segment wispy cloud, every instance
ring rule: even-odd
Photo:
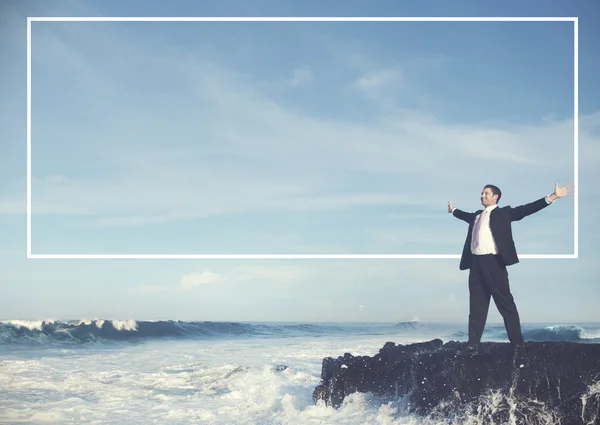
[[[306,269],[300,266],[250,266],[240,268],[233,272],[233,280],[244,282],[261,281],[269,281],[280,284],[296,281],[307,277],[307,273]]]
[[[44,182],[54,185],[59,186],[70,185],[75,183],[73,180],[63,175],[57,174],[53,175],[50,175],[44,178],[43,181]],[[39,183],[41,179],[33,178],[32,177],[32,182]]]
[[[463,232],[459,232],[459,228],[453,223],[449,221],[455,217],[445,217],[441,212],[437,218],[419,226],[414,226],[409,223],[403,226],[382,226],[375,228],[369,228],[365,230],[368,246],[372,249],[377,249],[392,252],[414,253],[414,245],[422,246],[421,251],[426,252],[432,252],[426,247],[438,247],[440,250],[443,246],[446,252],[459,253],[462,247],[463,239],[462,241]],[[447,225],[442,231],[440,228],[445,218],[447,221]],[[410,246],[410,251],[406,252],[405,246]],[[443,252],[435,252],[439,254]],[[467,230],[460,228],[460,230]]]
[[[272,288],[283,287],[290,291],[298,290],[304,287],[309,291],[314,287],[327,282],[333,292],[345,287],[351,282],[376,282],[378,290],[390,284],[407,288],[424,280],[443,284],[461,282],[465,277],[457,271],[455,262],[443,264],[436,270],[431,270],[430,261],[393,263],[380,261],[359,261],[351,262],[338,260],[323,262],[305,262],[298,264],[281,261],[262,262],[256,261],[253,265],[232,267],[213,265],[205,267],[198,271],[183,274],[176,283],[138,285],[138,291],[148,293],[167,291],[175,292],[192,290],[211,285],[217,285],[230,288]]]
[[[186,290],[190,290],[195,288],[201,286],[219,283],[224,281],[225,277],[221,274],[212,272],[204,271],[205,272],[188,274],[181,278],[180,285],[181,289]]]
[[[49,202],[33,200],[32,203],[32,213],[41,214],[71,215],[86,214],[90,214],[91,210],[86,210],[75,205],[64,203],[66,202]],[[20,200],[0,201],[0,214],[15,214],[19,215],[27,213],[27,204],[25,199]]]
[[[313,72],[310,68],[305,67],[303,68],[298,68],[293,71],[293,75],[290,82],[292,86],[297,87],[308,85],[314,82],[315,78]]]
[[[306,279],[309,275],[309,271],[304,267],[288,265],[266,265],[264,266],[250,266],[231,268],[223,271],[205,270],[184,274],[180,279],[178,285],[166,284],[141,285],[136,288],[137,292],[148,294],[165,291],[190,291],[202,287],[210,285],[225,285],[231,287],[231,285],[239,285],[272,284],[279,285],[291,283]]]
[[[119,93],[124,102],[134,105],[126,123],[118,120],[118,137],[99,137],[89,134],[87,139],[100,161],[110,161],[111,169],[103,177],[93,179],[67,174],[46,178],[35,171],[35,198],[37,202],[58,205],[53,211],[72,212],[92,212],[101,217],[92,219],[91,224],[101,226],[130,226],[254,211],[313,211],[387,205],[418,205],[433,208],[448,198],[448,187],[464,185],[473,174],[488,172],[490,166],[508,164],[532,167],[549,174],[548,164],[562,163],[561,154],[569,152],[570,121],[550,121],[528,126],[457,125],[445,122],[429,114],[397,107],[384,113],[374,122],[353,122],[338,118],[309,116],[260,90],[260,84],[212,61],[208,61],[182,49],[157,57],[141,48],[128,58],[120,45],[115,45],[116,54],[134,68],[145,65],[163,72],[168,68],[174,79],[189,89],[186,96],[164,92],[152,100],[153,112],[150,116],[141,99],[152,99],[133,92],[114,76],[99,71],[88,63],[90,57],[49,32],[39,37],[40,52],[39,62],[57,60],[102,102]],[[404,78],[398,69],[370,70],[354,81],[366,93],[385,93],[388,88]],[[298,68],[293,73],[291,83],[318,85],[310,68]],[[547,144],[559,147],[553,156],[539,156]],[[162,114],[155,111],[159,104],[168,105]],[[73,129],[83,136],[86,128]],[[438,181],[440,174],[444,180],[443,186]]]
[[[386,91],[390,90],[391,86],[397,85],[400,81],[402,76],[400,71],[396,69],[383,69],[385,70],[374,71],[360,77],[355,83],[355,84],[362,92],[371,97],[379,97]]]

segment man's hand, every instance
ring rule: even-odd
[[[454,208],[450,199],[448,201],[448,213],[452,213]]]
[[[550,197],[555,199],[550,199],[552,200],[560,198],[567,196],[572,196],[574,192],[574,190],[573,186],[569,183],[563,187],[559,187],[558,182],[556,182],[554,192]]]

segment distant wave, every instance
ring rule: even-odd
[[[529,341],[537,341],[541,342],[546,341],[564,341],[577,342],[600,343],[600,328],[590,329],[584,329],[583,327],[572,325],[554,325],[541,328],[531,329],[523,332],[524,338]]]
[[[13,320],[0,322],[0,343],[51,343],[60,342],[87,343],[117,341],[131,341],[163,338],[212,339],[232,337],[279,337],[309,335],[314,335],[342,332],[345,330],[339,327],[308,324],[273,325],[261,324],[249,324],[229,322],[146,321],[91,320],[69,321],[60,321],[54,320],[36,321]]]
[[[528,329],[524,326],[523,333],[525,341],[542,342],[555,341],[589,343],[600,343],[600,326],[589,327],[589,328],[573,325],[550,325],[552,326],[536,327]],[[503,325],[493,325],[485,328],[484,338],[490,338],[493,340],[502,339],[506,340],[507,336],[506,331]],[[451,337],[463,339],[469,336],[465,329],[464,331],[455,331]]]
[[[412,320],[410,321],[400,322],[395,324],[394,326],[395,328],[406,329],[421,329],[427,326],[421,323],[417,320]]]

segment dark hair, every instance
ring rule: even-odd
[[[492,191],[493,195],[498,195],[497,203],[499,203],[502,194],[501,190],[498,187],[494,185],[489,184],[484,187],[484,191],[487,187],[488,188]]]

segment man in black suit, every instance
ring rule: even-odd
[[[568,185],[561,188],[556,182],[554,192],[546,197],[524,205],[513,208],[509,206],[499,208],[498,203],[502,195],[500,189],[493,185],[486,185],[481,194],[481,202],[485,209],[472,213],[468,213],[455,208],[449,199],[447,212],[468,223],[469,227],[459,267],[460,270],[470,269],[469,278],[470,307],[469,318],[468,343],[472,346],[480,342],[484,330],[489,308],[490,297],[492,297],[503,319],[509,340],[513,345],[522,345],[524,341],[522,334],[518,311],[509,287],[508,273],[506,267],[519,262],[512,234],[511,223],[522,219],[545,208],[559,198],[572,195],[573,187]]]

